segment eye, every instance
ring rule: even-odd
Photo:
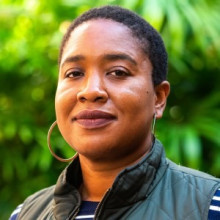
[[[123,77],[131,75],[130,74],[130,73],[124,70],[121,70],[117,69],[119,70],[114,70],[110,72],[107,73],[107,75],[109,75],[117,77]]]
[[[80,71],[76,70],[71,70],[67,72],[65,76],[67,78],[78,78],[84,75],[84,73]]]

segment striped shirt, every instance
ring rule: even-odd
[[[216,192],[212,200],[210,205],[209,210],[208,220],[220,220],[220,187]]]
[[[94,219],[95,211],[98,205],[98,202],[83,201],[81,205],[80,210],[75,219],[89,220],[93,220]],[[215,193],[214,197],[212,199],[209,209],[208,220],[220,220],[220,187]],[[17,217],[22,207],[22,203],[21,205],[19,205],[11,215],[9,219],[10,220],[16,220]]]
[[[10,217],[9,220],[16,220],[17,217],[19,213],[20,212],[23,205],[24,204],[21,204],[18,206],[17,207],[13,212]]]
[[[81,205],[80,210],[78,214],[75,219],[91,220],[93,220],[94,219],[95,211],[99,203],[100,202],[93,202],[87,201],[83,201]]]

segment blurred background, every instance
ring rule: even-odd
[[[156,135],[164,144],[167,156],[177,163],[210,173],[215,176],[220,177],[220,67],[220,0],[214,0],[114,0],[46,0],[0,0],[0,179],[0,219],[7,219],[14,208],[24,200],[30,194],[44,187],[54,184],[60,172],[67,165],[55,160],[48,151],[46,140],[47,132],[50,126],[55,119],[54,106],[54,99],[57,81],[58,69],[57,63],[59,47],[62,37],[71,21],[83,12],[93,7],[109,4],[119,5],[137,12],[152,24],[162,34],[169,56],[169,74],[168,78],[171,84],[171,92],[164,117],[156,123]],[[53,145],[59,155],[70,157],[74,152],[64,142],[57,130],[57,134],[53,134]]]

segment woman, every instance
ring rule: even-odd
[[[40,191],[26,199],[22,206],[17,209],[17,219],[156,219],[208,219],[214,219],[214,215],[219,216],[220,212],[213,211],[209,202],[214,203],[220,187],[220,180],[203,173],[178,166],[165,158],[162,144],[153,135],[153,128],[156,119],[161,118],[165,107],[170,88],[169,84],[166,80],[167,66],[167,55],[160,35],[145,21],[134,13],[116,6],[108,6],[97,9],[93,9],[83,14],[72,23],[63,39],[60,51],[59,68],[59,76],[55,102],[56,114],[56,122],[63,137],[71,147],[75,149],[78,153],[70,164],[61,174],[56,185]]]

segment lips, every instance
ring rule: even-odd
[[[73,121],[77,122],[80,126],[86,129],[93,129],[102,127],[106,126],[115,120],[116,118],[115,116],[107,112],[102,111],[98,110],[84,110],[80,112],[73,118]]]

